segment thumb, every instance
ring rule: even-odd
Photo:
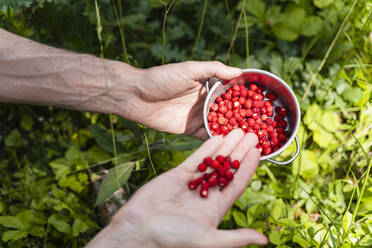
[[[237,77],[241,75],[243,71],[239,68],[233,67],[228,66],[218,61],[187,61],[189,62],[184,62],[186,68],[189,72],[192,77],[196,80],[204,79],[209,78],[216,77],[220,79],[231,79]]]
[[[229,230],[215,230],[210,233],[206,239],[206,247],[214,247],[223,248],[240,247],[252,244],[259,245],[264,245],[268,244],[268,240],[266,236],[252,229],[241,228],[243,229]]]

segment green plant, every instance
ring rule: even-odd
[[[199,0],[165,1],[52,0],[1,1],[0,6],[0,26],[10,31],[51,45],[121,60],[142,68],[190,59],[227,61],[230,65],[266,69],[282,77],[294,90],[301,104],[302,120],[298,135],[302,149],[300,156],[291,166],[278,166],[265,162],[261,164],[251,184],[222,221],[221,228],[251,227],[260,230],[269,236],[271,247],[370,247],[372,226],[372,181],[370,177],[372,136],[371,130],[372,106],[371,102],[372,44],[369,36],[372,29],[372,7],[369,1],[319,0],[280,0],[205,1]],[[80,247],[87,243],[104,224],[103,201],[123,185],[121,198],[128,199],[133,192],[156,175],[176,166],[202,143],[188,137],[160,133],[117,117],[58,110],[53,108],[3,104],[0,110],[1,122],[0,142],[3,148],[0,152],[0,247]],[[281,156],[282,160],[292,154],[295,149],[293,143]],[[97,34],[97,26],[101,30],[99,40]],[[100,25],[97,25],[97,12],[100,17]]]

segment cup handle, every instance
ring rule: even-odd
[[[297,136],[295,137],[296,147],[296,152],[292,158],[286,161],[278,161],[271,159],[266,159],[269,161],[275,164],[282,165],[286,165],[290,163],[296,159],[299,153],[300,149],[299,141],[298,140]]]
[[[209,94],[209,82],[210,78],[208,78],[205,83],[205,87],[206,87],[207,94]]]

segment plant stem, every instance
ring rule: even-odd
[[[165,53],[166,35],[166,23],[168,14],[170,10],[171,9],[174,2],[174,0],[172,0],[169,5],[165,5],[165,11],[163,20],[162,31],[162,52],[161,56],[162,64],[166,63],[165,62]]]
[[[104,52],[102,42],[102,38],[101,34],[102,30],[102,26],[101,22],[99,6],[97,0],[95,0],[95,6],[97,21],[97,33],[100,44],[101,52],[101,56],[103,64],[104,66]],[[116,143],[115,136],[115,131],[113,127],[112,114],[110,113],[109,115],[110,123],[112,131],[112,139],[114,152],[114,156],[116,159],[114,162],[115,166],[118,166],[117,159]],[[119,178],[116,172],[116,170],[114,170],[115,175],[116,179],[116,182],[118,186],[119,189],[120,187]],[[104,73],[105,77],[105,83],[106,87],[108,86],[107,84],[106,73]]]
[[[199,27],[197,36],[194,44],[192,50],[192,54],[190,58],[190,60],[192,60],[194,56],[196,47],[199,41],[201,35],[202,27],[203,29],[204,20],[206,12],[206,11],[208,0],[204,0],[204,3],[202,13],[201,19]]]
[[[150,150],[149,147],[148,140],[145,128],[144,131],[144,133],[146,146],[147,150],[150,163],[154,172],[155,176],[157,175],[154,164],[153,163]]]
[[[245,43],[246,47],[246,68],[249,68],[249,37],[248,26],[247,22],[246,9],[244,9],[244,14],[245,30],[245,39],[246,45]]]
[[[119,10],[119,15],[118,17],[117,9],[115,3],[115,1],[112,1],[113,6],[116,18],[120,33],[122,45],[124,62],[129,64],[129,60],[127,51],[126,44],[124,28],[124,21],[121,25],[120,19],[123,17],[122,2],[121,0],[118,0]]]
[[[246,0],[244,0],[243,3],[242,9],[239,16],[238,21],[236,25],[234,33],[229,47],[227,53],[225,61],[225,63],[226,65],[229,59],[232,48],[236,39],[236,38],[238,31],[239,27],[243,14],[245,10]]]

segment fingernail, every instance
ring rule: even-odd
[[[243,72],[242,69],[234,67],[229,67],[228,71],[233,74],[241,74]]]

